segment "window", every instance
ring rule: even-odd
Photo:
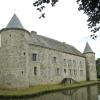
[[[26,55],[25,51],[24,54],[25,55]]]
[[[83,76],[83,70],[80,70],[80,75]]]
[[[37,75],[37,67],[34,67],[34,75]]]
[[[69,75],[72,75],[72,69],[69,69]]]
[[[73,60],[73,66],[76,67],[76,62],[77,61]]]
[[[66,73],[66,69],[64,69],[64,73]]]
[[[64,59],[64,64],[66,64],[66,59]]]
[[[68,60],[68,66],[72,66],[72,61],[70,60]]]
[[[11,37],[11,33],[9,36]]]
[[[37,61],[37,54],[35,53],[32,54],[32,59],[33,61]]]
[[[69,69],[69,75],[73,75],[73,70],[71,69]]]
[[[74,69],[74,75],[77,75],[77,70]]]
[[[56,57],[53,57],[53,63],[56,63]]]
[[[23,72],[22,70],[22,74],[23,76]]]
[[[82,67],[82,62],[80,60],[80,67]]]
[[[60,73],[60,69],[58,67],[57,69],[57,75],[61,74]]]

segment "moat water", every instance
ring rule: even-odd
[[[66,90],[58,92],[45,94],[38,96],[25,98],[11,99],[5,99],[7,98],[3,99],[0,99],[1,100],[100,100],[100,85],[94,85],[92,86],[91,86],[80,88],[68,90]]]

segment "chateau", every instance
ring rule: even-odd
[[[30,32],[24,29],[24,28],[17,16],[14,14],[7,26],[7,27],[0,30],[0,78],[0,88],[5,88],[3,89],[12,88],[27,88],[31,86],[43,84],[55,84],[59,83],[65,78],[70,78],[75,80],[76,81],[94,80],[98,79],[96,77],[96,75],[95,53],[92,50],[88,43],[86,43],[86,46],[83,54],[74,47],[65,43],[39,35],[35,32],[34,31]]]

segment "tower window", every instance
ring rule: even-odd
[[[64,69],[64,73],[66,73],[66,69]]]
[[[58,67],[57,69],[57,75],[61,74],[60,73],[60,69]]]
[[[37,54],[35,53],[32,54],[32,59],[33,61],[37,61]]]
[[[11,33],[9,36],[11,37]]]
[[[24,54],[25,55],[26,55],[25,51]]]
[[[56,63],[56,57],[53,57],[53,63]]]
[[[23,72],[22,70],[22,74],[23,76]]]
[[[83,76],[83,70],[80,70],[80,75]]]
[[[36,77],[37,73],[37,67],[34,67],[34,74]]]

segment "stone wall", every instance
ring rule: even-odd
[[[29,50],[29,55],[30,71],[29,77],[30,83],[30,85],[44,84],[59,83],[66,77],[67,78],[72,78],[77,81],[82,81],[86,80],[86,73],[85,58],[83,57],[81,57],[69,54],[64,53],[54,50],[52,50],[47,48],[39,47],[41,46],[30,45],[29,49],[30,51]],[[37,61],[32,61],[32,55],[33,53],[37,54]],[[34,67],[37,67],[37,75],[34,75]],[[54,63],[53,58],[54,57],[56,57],[56,63]],[[69,60],[72,63],[70,64],[69,65]],[[57,73],[57,69],[59,70]]]
[[[27,58],[28,57],[27,54],[27,48],[25,36],[28,33],[24,32],[26,31],[20,30],[10,29],[12,30],[5,30],[1,31],[1,40],[0,57],[0,88],[14,88],[27,87],[29,86],[28,75],[28,70],[27,66],[28,68],[27,61],[28,61]]]
[[[59,83],[65,78],[72,78],[77,81],[81,81],[86,80],[86,72],[85,57],[76,56],[76,55],[69,54],[55,50],[47,48],[43,48],[43,47],[31,44],[28,44],[32,42],[32,37],[31,37],[29,32],[22,29],[5,29],[1,31],[0,30],[1,38],[0,59],[0,88],[22,88],[31,86],[35,85],[44,84],[50,84]],[[33,61],[33,54],[37,54],[36,61]],[[37,70],[36,71],[36,72],[33,71]],[[34,37],[34,34],[33,35]],[[54,61],[55,60],[57,61]],[[37,69],[34,69],[35,68]]]
[[[96,73],[97,75],[96,68],[95,55],[94,53],[87,53],[83,55],[87,56],[86,57],[86,61],[87,75],[87,80],[97,80],[97,76]]]

